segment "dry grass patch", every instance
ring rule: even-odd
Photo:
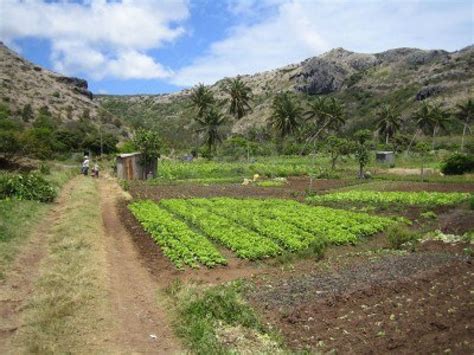
[[[35,286],[34,294],[25,311],[24,326],[17,337],[18,345],[30,353],[60,353],[83,352],[100,349],[107,325],[104,319],[106,300],[104,275],[105,261],[103,245],[101,212],[99,207],[97,185],[90,179],[78,178],[69,198],[58,211],[58,218],[48,237],[48,256],[41,266],[41,274]]]

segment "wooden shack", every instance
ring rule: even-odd
[[[376,154],[376,161],[379,163],[390,165],[396,164],[395,163],[395,153],[392,151],[377,151]]]
[[[125,180],[136,180],[134,179],[142,180],[156,177],[157,167],[157,158],[152,161],[146,162],[146,167],[143,158],[142,153],[136,152],[132,153],[121,154],[117,156],[116,161],[116,166],[117,178]]]

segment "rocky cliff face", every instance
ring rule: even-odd
[[[0,41],[0,101],[6,104],[14,111],[20,111],[29,104],[35,113],[42,107],[47,106],[50,112],[56,117],[65,122],[79,119],[87,110],[92,120],[98,116],[99,105],[93,101],[93,94],[88,89],[87,81],[77,78],[63,76],[40,67],[26,60],[8,48]]]
[[[304,101],[307,95],[328,95],[337,97],[345,103],[349,113],[349,126],[356,127],[370,126],[378,106],[385,103],[395,105],[406,118],[417,106],[419,101],[428,100],[438,101],[449,108],[458,102],[472,96],[472,88],[474,84],[474,46],[469,46],[459,51],[449,52],[442,50],[424,50],[413,48],[400,48],[373,54],[356,53],[340,48],[334,49],[317,57],[310,58],[300,63],[269,71],[252,75],[243,75],[242,78],[252,89],[254,96],[253,112],[239,121],[234,123],[232,128],[233,132],[242,132],[251,127],[265,125],[271,113],[271,101],[276,93],[283,90],[295,91]],[[162,116],[178,116],[181,123],[190,120],[189,114],[184,108],[189,96],[189,89],[178,93],[158,95],[100,97],[97,99],[111,110],[120,105],[121,109],[113,112],[119,115],[123,112],[133,111],[137,117],[143,112],[148,116],[153,116],[158,125],[164,123]],[[210,86],[218,96],[222,96],[223,79]]]

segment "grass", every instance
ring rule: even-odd
[[[76,187],[72,192],[66,206],[60,209],[58,221],[52,226],[48,239],[48,256],[41,266],[39,279],[35,285],[33,295],[27,306],[24,319],[25,323],[18,336],[19,344],[24,347],[26,353],[73,353],[77,351],[86,352],[96,347],[95,341],[100,335],[105,326],[101,316],[105,298],[103,272],[105,268],[101,234],[102,230],[102,222],[100,208],[97,203],[98,195],[97,187],[92,179],[78,179]]]
[[[27,241],[38,224],[50,210],[52,205],[48,203],[41,203],[37,201],[23,201],[6,199],[8,200],[0,200],[0,280],[5,277],[5,273],[16,256],[22,245]],[[57,188],[61,187],[73,176],[73,169],[55,167],[49,175],[45,175],[45,178],[53,184]]]
[[[0,200],[0,280],[5,277],[5,273],[16,256],[21,247],[26,241],[35,227],[43,218],[50,209],[52,205],[34,201]]]
[[[243,296],[244,286],[243,281],[236,281],[202,290],[195,286],[185,286],[180,283],[175,283],[166,290],[173,302],[176,313],[175,328],[177,333],[195,354],[263,353],[278,352],[280,348],[280,341],[277,335],[268,331],[263,325],[254,311],[245,301]],[[235,341],[225,341],[231,338]]]

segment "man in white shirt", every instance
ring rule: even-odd
[[[89,165],[89,160],[87,154],[85,157],[84,155],[84,160],[82,164],[82,172],[84,175],[88,175]]]

